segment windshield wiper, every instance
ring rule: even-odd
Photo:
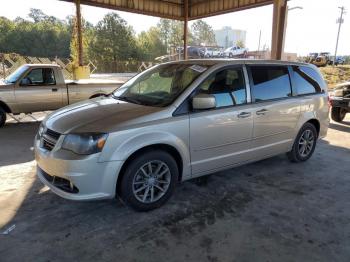
[[[114,98],[122,101],[133,103],[137,104],[141,104],[141,102],[136,99],[130,98],[131,97],[121,96],[117,96],[113,95]]]

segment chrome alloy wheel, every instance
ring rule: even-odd
[[[311,153],[315,142],[315,138],[313,133],[311,130],[307,129],[306,129],[301,136],[299,140],[298,147],[299,153],[301,157],[306,157]]]
[[[169,187],[171,180],[171,173],[169,168],[164,162],[157,160],[153,160],[148,162],[138,169],[134,177],[132,186],[134,197],[135,195],[136,199],[143,203],[153,203],[162,198],[167,191]]]

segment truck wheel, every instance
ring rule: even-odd
[[[138,211],[149,211],[159,207],[169,199],[175,188],[178,178],[179,173],[177,163],[171,155],[164,151],[157,150],[155,151],[148,151],[138,156],[131,161],[126,168],[124,173],[120,185],[117,185],[120,190],[118,190],[122,201],[133,208]]]
[[[332,120],[336,121],[337,122],[342,122],[344,119],[346,115],[347,111],[346,109],[338,107],[332,107],[331,112],[331,116]]]
[[[286,154],[291,162],[302,162],[308,160],[312,155],[315,149],[318,134],[316,129],[314,125],[310,123],[305,123],[304,125],[299,132],[294,142],[292,150]]]
[[[1,107],[0,109],[0,128],[4,126],[6,121],[6,113]]]

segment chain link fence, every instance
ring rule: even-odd
[[[71,79],[73,75],[71,64],[71,60],[66,58],[57,58],[59,57],[52,58],[34,57],[28,56],[24,56],[17,54],[13,53],[9,54],[0,53],[0,80],[5,78],[12,73],[19,67],[24,64],[58,64],[62,69],[63,74],[66,79]],[[90,60],[88,64],[90,68],[91,74],[118,73],[136,73],[141,72],[156,64],[157,63],[152,62],[138,61],[119,61],[114,64],[112,69],[110,65],[99,65],[99,68],[92,62]]]
[[[37,57],[23,56],[16,54],[13,53],[9,54],[0,53],[0,78],[5,78],[12,73],[19,67],[24,64],[56,64],[60,65],[65,78],[71,78],[72,76],[72,70],[71,70],[69,65],[71,61],[68,59],[54,57],[56,58],[47,58]]]

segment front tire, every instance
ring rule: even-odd
[[[304,125],[299,132],[294,142],[293,147],[291,151],[287,153],[287,155],[290,161],[295,162],[302,162],[308,160],[312,155],[315,149],[318,135],[316,129],[314,125],[310,123],[305,123]]]
[[[6,113],[0,106],[0,128],[4,126],[6,122]]]
[[[336,121],[337,122],[342,122],[344,119],[346,115],[347,111],[346,109],[338,107],[332,107],[331,112],[331,116],[332,120]]]
[[[135,158],[130,162],[126,168],[121,181],[119,193],[122,201],[137,211],[149,211],[159,207],[165,203],[171,196],[178,180],[179,173],[177,164],[173,157],[167,152],[159,150],[153,151],[146,151]]]

